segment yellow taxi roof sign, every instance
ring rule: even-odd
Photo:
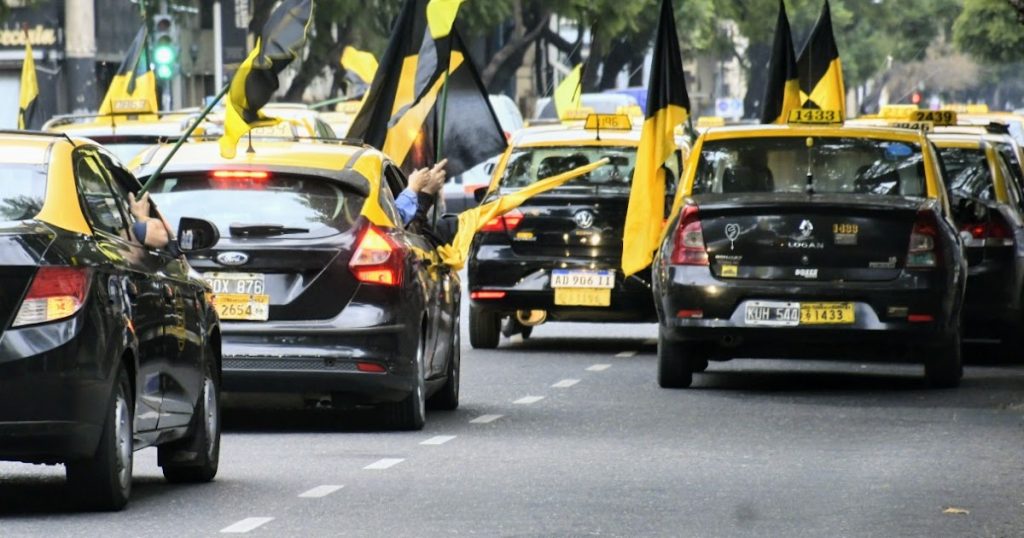
[[[700,128],[720,127],[725,126],[725,120],[723,117],[715,116],[702,116],[698,118],[696,126]]]
[[[942,107],[942,110],[951,111],[963,114],[988,114],[990,110],[987,104],[949,104]]]
[[[590,130],[624,130],[628,131],[633,129],[632,121],[629,116],[617,114],[591,114],[586,118],[585,129]]]
[[[917,105],[895,104],[881,106],[879,114],[880,117],[886,119],[891,119],[906,120],[912,113],[919,111],[919,107]]]
[[[843,123],[842,114],[837,110],[811,109],[800,108],[791,111],[788,119],[788,123],[793,124],[807,124],[828,125],[839,124]]]
[[[956,126],[958,121],[957,112],[949,110],[940,110],[936,111],[928,110],[919,110],[912,113],[909,117],[910,122],[927,122],[937,126]]]
[[[595,114],[595,110],[591,107],[579,107],[573,109],[567,110],[562,113],[560,119],[564,121],[572,121],[585,120],[591,115]]]
[[[642,108],[638,105],[625,105],[617,107],[616,115],[623,115],[628,116],[632,118],[640,118],[644,117],[644,112]]]

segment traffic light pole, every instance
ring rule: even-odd
[[[223,82],[223,27],[221,5],[220,0],[214,0],[212,6],[213,29],[214,51],[213,49],[214,63],[214,81],[215,87],[220,86]]]

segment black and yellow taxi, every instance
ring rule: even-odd
[[[515,135],[498,163],[484,201],[512,193],[546,178],[607,158],[609,164],[552,191],[531,198],[520,207],[486,224],[475,240],[468,265],[470,300],[470,339],[474,348],[496,348],[502,334],[529,337],[533,327],[546,321],[629,322],[649,322],[656,319],[648,272],[625,278],[621,271],[622,237],[640,133],[627,115],[593,115],[584,122],[526,128]],[[680,138],[678,155],[670,161],[668,196],[672,196],[687,146]]]
[[[120,509],[131,493],[133,450],[158,445],[159,463],[170,482],[197,482],[213,480],[218,468],[220,429],[220,338],[218,317],[206,298],[204,282],[191,276],[188,264],[172,246],[141,245],[130,232],[135,221],[127,196],[141,188],[135,177],[106,150],[90,141],[43,133],[0,132],[0,299],[0,459],[47,464],[64,463],[70,487],[86,505],[101,509]],[[217,239],[211,223],[184,218],[178,228],[182,249],[211,247]]]
[[[187,127],[188,113],[175,112],[159,115],[155,114],[133,115],[88,115],[56,116],[43,125],[42,131],[89,139],[102,145],[123,162],[128,162],[144,149],[158,143],[177,140]]]
[[[217,142],[185,143],[153,185],[152,195],[167,216],[201,214],[217,226],[222,240],[214,250],[192,254],[189,262],[208,281],[222,324],[224,390],[239,393],[298,395],[308,402],[329,402],[335,406],[380,405],[390,408],[395,427],[418,430],[424,426],[426,406],[449,410],[458,407],[460,364],[459,320],[461,289],[459,277],[440,261],[430,237],[404,227],[395,200],[407,183],[405,175],[387,156],[371,148],[334,142],[258,138],[249,150],[245,138],[235,159],[222,159]],[[144,153],[132,164],[139,178],[148,178],[171,149],[165,146]]]
[[[658,380],[662,387],[688,387],[709,361],[739,358],[867,358],[924,363],[926,378],[937,387],[957,386],[962,375],[960,318],[967,271],[961,236],[953,220],[938,154],[922,132],[879,127],[844,127],[835,111],[800,111],[789,125],[710,128],[696,141],[661,248],[654,262],[654,291],[659,317]]]

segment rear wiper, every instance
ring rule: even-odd
[[[288,227],[278,224],[246,224],[232,223],[229,229],[233,236],[261,236],[265,237],[281,235],[308,233],[310,230],[306,228],[292,227]]]

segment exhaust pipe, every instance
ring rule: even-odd
[[[547,316],[547,312],[542,310],[518,310],[515,315],[518,322],[525,327],[531,327],[543,324],[546,320]]]

